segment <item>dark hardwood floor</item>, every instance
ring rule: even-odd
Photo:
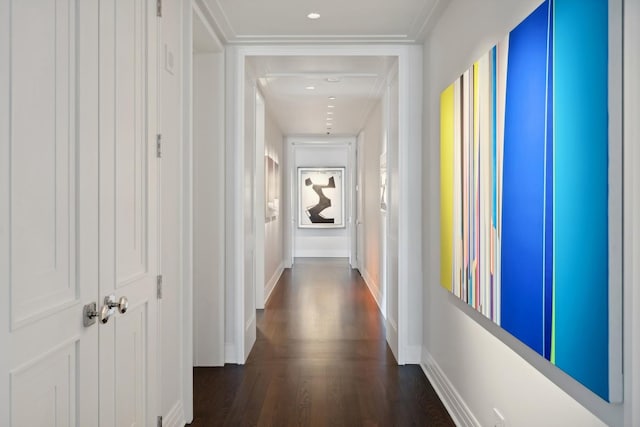
[[[299,259],[292,270],[285,270],[265,310],[257,313],[257,340],[245,366],[228,365],[223,368],[195,368],[194,373],[194,426],[454,426],[453,422],[419,366],[413,365],[398,367],[385,340],[383,322],[375,302],[359,274],[350,269],[346,260]]]

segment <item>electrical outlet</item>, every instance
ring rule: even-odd
[[[501,413],[497,408],[493,408],[493,427],[506,427],[506,422],[504,417]]]

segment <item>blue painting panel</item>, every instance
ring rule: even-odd
[[[544,169],[545,157],[548,39],[548,4],[546,1],[510,33],[507,72],[504,141],[503,195],[501,265],[501,326],[543,356],[544,332],[544,277],[543,270],[544,226]]]
[[[555,364],[602,397],[608,400],[608,354],[609,348],[608,325],[608,6],[606,0],[555,0],[554,54],[555,198],[555,248]]]

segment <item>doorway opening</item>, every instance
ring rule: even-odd
[[[383,56],[251,56],[245,58],[243,99],[251,105],[244,105],[245,159],[253,152],[253,209],[246,205],[254,214],[253,222],[254,252],[245,247],[245,282],[255,294],[255,310],[263,309],[285,268],[291,268],[297,258],[346,258],[351,268],[359,270],[384,317],[390,347],[398,360],[398,221],[399,161],[399,111],[398,56]],[[247,328],[245,337],[255,334],[256,318],[247,317],[244,324]],[[312,209],[322,209],[312,222]],[[276,182],[277,192],[270,188]],[[260,215],[264,205],[265,216]]]

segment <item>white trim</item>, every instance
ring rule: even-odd
[[[205,3],[201,0],[192,0],[192,5],[194,16],[197,16],[200,20],[210,37],[210,39],[213,43],[215,47],[215,52],[222,52],[224,49],[224,47],[217,35],[213,27],[215,26],[215,21],[213,16],[208,9]]]
[[[350,253],[349,250],[330,250],[332,249],[325,250],[319,249],[301,250],[299,249],[295,255],[296,258],[349,258]]]
[[[623,399],[623,258],[623,143],[622,52],[622,0],[610,0],[609,5],[609,79],[608,83],[609,97],[609,200],[608,212],[609,242],[609,347],[609,402],[614,403],[621,403]]]
[[[265,296],[264,305],[266,305],[271,297],[284,271],[284,264],[282,261],[281,263],[267,283],[265,289]]]
[[[183,414],[182,419],[190,422],[193,418],[193,276],[193,255],[192,251],[193,243],[193,191],[192,127],[192,78],[193,62],[192,58],[193,34],[193,17],[192,2],[185,2],[181,10],[183,25],[183,43],[182,47],[183,55],[183,86],[179,96],[181,105],[180,109],[183,113],[180,122],[183,137],[179,160],[180,168],[180,193],[179,198],[182,208],[179,214],[179,219],[182,226],[179,231],[180,257],[180,269],[183,284],[182,292],[178,292],[179,318],[183,325],[178,329],[182,331],[182,348],[180,354],[180,364],[182,368],[180,388],[181,404]]]
[[[232,343],[225,343],[224,356],[225,365],[226,364],[235,364],[237,360],[238,359],[237,354],[236,346]]]
[[[409,345],[414,345],[422,340],[422,322],[410,322],[410,314],[419,315],[422,319],[422,239],[415,236],[422,236],[422,202],[415,203],[416,195],[422,195],[422,97],[414,95],[422,93],[423,75],[422,46],[412,46],[407,48],[407,53],[398,57],[399,113],[398,167],[399,171],[398,199],[400,204],[398,211],[398,331],[398,364],[408,363],[405,353]]]
[[[184,427],[186,423],[185,418],[184,409],[181,401],[177,401],[173,407],[163,419],[163,427]]]
[[[266,178],[264,162],[267,134],[266,124],[267,116],[266,103],[263,95],[257,86],[253,88],[254,96],[252,97],[253,103],[253,152],[254,156],[253,179],[253,201],[254,245],[254,300],[256,309],[264,309],[266,280],[265,275],[265,241],[266,237],[264,208],[266,195],[264,183]]]
[[[225,41],[235,38],[235,34],[231,26],[230,21],[217,1],[212,1],[196,0],[201,9],[209,18],[209,20],[217,34]]]
[[[426,348],[422,348],[424,362],[420,364],[423,371],[455,423],[459,427],[482,427],[458,392]]]
[[[412,195],[421,194],[422,108],[422,47],[402,45],[372,45],[326,44],[322,45],[253,45],[231,46],[227,48],[227,82],[232,91],[227,95],[228,127],[227,150],[229,154],[227,164],[231,171],[226,175],[233,179],[227,188],[230,192],[226,201],[229,237],[227,243],[229,258],[234,262],[228,264],[227,284],[233,287],[235,303],[229,308],[235,321],[234,340],[239,347],[238,354],[245,355],[244,304],[244,243],[243,239],[244,149],[244,91],[245,59],[250,56],[398,56],[399,78],[399,186],[400,190],[399,225],[399,259],[398,274],[399,282],[398,363],[403,364],[412,351],[406,346],[419,343],[422,335],[421,324],[411,324],[409,318],[422,318],[422,249],[421,240],[414,237],[422,235],[422,203]],[[291,158],[288,145],[289,163]],[[284,220],[292,221],[290,216]],[[293,236],[289,236],[292,244]]]
[[[640,112],[640,84],[637,77],[640,73],[640,29],[637,19],[640,14],[640,2],[633,0],[624,0],[624,31],[623,108],[624,118],[623,122],[624,208],[623,268],[624,288],[624,356],[624,369],[625,373],[624,384],[624,426],[640,426],[640,358],[636,356],[640,353],[640,290],[637,285],[640,281],[640,266],[637,261],[640,256],[640,196],[637,191],[640,186],[640,172],[637,166],[640,161],[640,147],[638,143],[640,136],[640,122],[637,118]]]
[[[387,316],[385,319],[386,340],[389,347],[397,361],[398,361],[398,350],[397,346],[398,340],[398,328],[397,324],[391,316]]]
[[[448,5],[448,1],[437,0],[433,4],[426,2],[414,16],[407,34],[282,34],[237,34],[229,18],[218,0],[209,1],[197,0],[210,17],[217,33],[229,44],[250,43],[264,44],[275,43],[299,43],[304,44],[323,43],[343,43],[347,44],[356,43],[394,43],[413,44],[421,41],[437,20],[441,11]]]
[[[383,309],[380,300],[382,296],[381,291],[378,284],[373,280],[366,268],[358,268],[359,272],[375,301],[384,319],[386,320],[386,314]]]
[[[229,112],[226,117],[226,175],[227,179],[226,183],[225,208],[226,234],[225,238],[227,250],[226,283],[229,288],[229,292],[234,298],[233,304],[227,306],[226,312],[230,315],[225,321],[232,325],[235,360],[229,362],[243,364],[245,351],[244,308],[245,300],[244,289],[245,285],[244,280],[244,202],[244,111],[245,55],[241,54],[237,47],[227,47],[226,52],[226,77],[229,94],[226,98],[227,105],[225,110]],[[224,359],[229,359],[226,353]]]
[[[406,364],[421,364],[422,345],[408,345],[406,349],[405,360]]]

